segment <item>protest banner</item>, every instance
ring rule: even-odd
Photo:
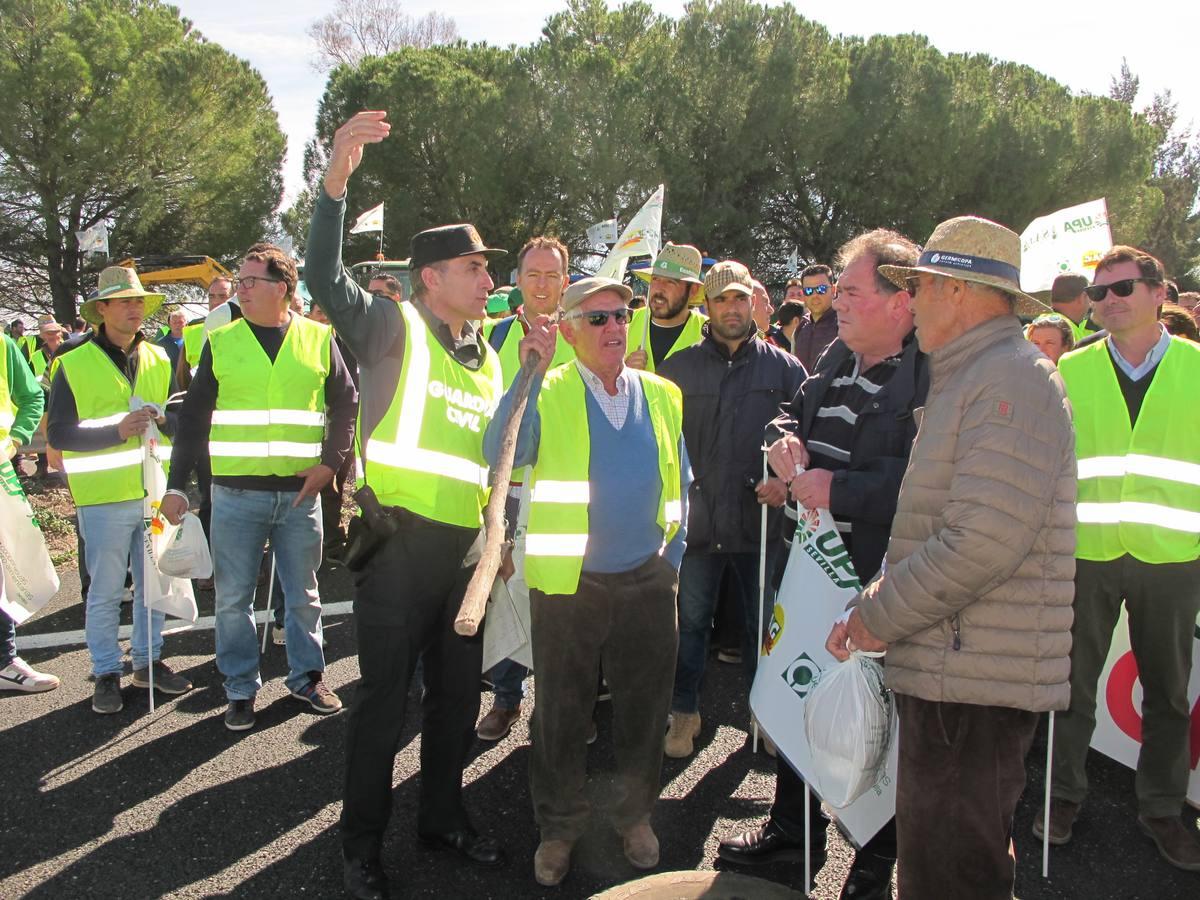
[[[0,465],[0,607],[18,626],[42,608],[58,592],[59,580],[45,543],[38,520],[25,494],[11,461],[5,459]]]
[[[818,674],[838,663],[824,646],[833,622],[843,614],[847,603],[861,587],[849,555],[828,510],[800,510],[798,526],[778,595],[749,699],[753,713],[786,761],[810,784],[816,783],[804,723],[805,700]],[[848,806],[831,810],[856,847],[865,844],[895,814],[895,785],[897,761],[896,738],[894,729],[887,763],[879,782]]]
[[[1136,768],[1142,734],[1142,691],[1129,639],[1127,612],[1122,608],[1114,633],[1108,656],[1100,678],[1097,693],[1096,725],[1091,744],[1092,748],[1131,768]],[[1198,619],[1193,642],[1192,670],[1188,693],[1191,718],[1189,753],[1190,773],[1187,795],[1188,803],[1200,810],[1200,619]]]
[[[623,280],[627,264],[631,258],[644,256],[655,257],[661,247],[662,222],[665,188],[661,183],[655,191],[629,223],[598,270],[596,275],[619,281]]]
[[[1105,198],[1100,198],[1034,219],[1021,235],[1021,255],[1020,278],[1021,289],[1027,293],[1050,290],[1055,277],[1066,272],[1074,272],[1091,278],[1100,259],[1113,245]]]

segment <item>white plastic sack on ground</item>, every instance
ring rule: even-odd
[[[213,572],[212,559],[202,524],[197,516],[188,511],[178,527],[165,523],[160,551],[157,558],[159,572],[172,577],[188,579],[202,579],[211,577]]]
[[[19,625],[40,609],[58,592],[59,580],[47,549],[39,524],[10,461],[4,459],[0,464],[0,608]]]
[[[882,666],[870,657],[883,654],[866,654],[855,650],[849,659],[820,674],[805,704],[805,729],[811,751],[815,777],[814,787],[825,801],[835,808],[845,807],[872,788],[884,775],[893,727],[894,701],[891,692],[885,688]]]

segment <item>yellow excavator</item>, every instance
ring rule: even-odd
[[[143,285],[186,284],[196,285],[206,290],[216,278],[233,278],[232,273],[220,263],[210,257],[201,255],[148,255],[140,257],[127,258],[115,264],[124,267],[130,267],[136,270]]]

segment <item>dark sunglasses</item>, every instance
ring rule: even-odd
[[[1110,289],[1116,297],[1124,298],[1130,296],[1136,284],[1140,282],[1154,285],[1161,284],[1160,280],[1149,278],[1140,277],[1120,280],[1113,283],[1087,286],[1084,291],[1092,302],[1101,302],[1105,300]]]
[[[810,286],[802,287],[803,296],[811,296],[814,294],[824,295],[828,293],[829,289],[829,285],[824,285],[814,286],[816,287]]]
[[[569,319],[584,319],[593,327],[605,327],[610,317],[615,318],[618,324],[625,325],[630,321],[633,311],[627,307],[619,309],[572,313],[565,317]]]

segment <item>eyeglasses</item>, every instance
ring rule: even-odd
[[[816,286],[808,286],[802,287],[803,296],[811,296],[815,294],[824,295],[829,292],[830,286],[823,284]]]
[[[627,325],[632,315],[633,311],[627,307],[613,310],[605,310],[586,312],[575,312],[567,314],[564,318],[569,319],[585,319],[592,327],[605,327],[610,317],[615,318],[618,324]]]
[[[265,277],[267,276],[246,276],[233,279],[233,287],[235,291],[239,290],[243,288],[249,290],[254,288],[258,282],[273,283],[282,283],[284,279]]]
[[[917,276],[913,276],[905,279],[906,289],[911,296],[916,296],[919,286],[920,281]]]
[[[1158,279],[1140,277],[1120,280],[1109,284],[1092,285],[1085,288],[1084,291],[1092,302],[1101,302],[1106,299],[1107,293],[1111,290],[1114,295],[1121,298],[1130,296],[1136,284],[1140,282],[1154,285],[1161,284]]]

